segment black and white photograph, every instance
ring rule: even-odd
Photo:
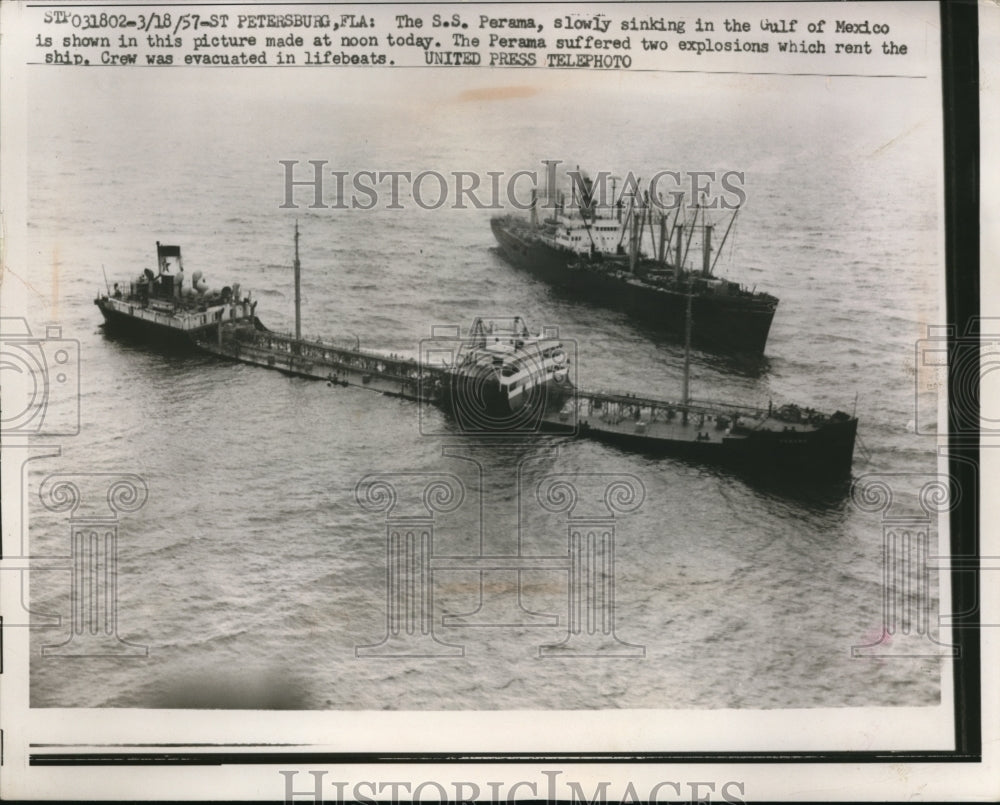
[[[931,3],[10,3],[3,11],[2,552],[3,738],[8,798],[507,801],[518,798],[598,802],[996,798],[982,751],[993,735],[989,628],[997,617],[987,572],[996,547],[988,504],[990,356],[1000,332],[987,303],[989,253],[978,248],[978,134],[961,134],[977,95],[954,76],[971,68],[949,37],[1000,30],[985,5]],[[966,787],[945,788],[937,760]]]

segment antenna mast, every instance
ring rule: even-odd
[[[295,301],[295,336],[296,340],[301,340],[301,304],[300,281],[299,239],[299,231],[296,219],[294,236],[295,246],[294,271]]]

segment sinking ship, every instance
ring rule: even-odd
[[[207,333],[215,333],[222,323],[249,323],[256,327],[263,327],[255,315],[256,301],[251,300],[249,293],[241,295],[240,285],[225,286],[218,290],[211,288],[202,271],[196,269],[188,279],[184,271],[180,247],[156,242],[157,272],[148,268],[128,282],[114,284],[113,288],[106,285],[106,294],[98,294],[94,301],[104,318],[107,331],[141,338],[158,346],[196,349]]]
[[[688,296],[692,296],[693,342],[696,347],[753,357],[762,356],[779,299],[771,295],[715,275],[714,269],[739,211],[735,209],[718,248],[712,247],[714,224],[708,222],[705,209],[698,204],[690,221],[683,220],[683,204],[670,214],[636,194],[615,200],[610,214],[601,214],[590,199],[574,200],[568,206],[563,195],[557,196],[549,217],[539,220],[537,195],[533,195],[530,219],[508,214],[492,218],[491,227],[502,256],[513,265],[574,296],[596,304],[621,310],[634,319],[678,338],[684,334]],[[695,231],[700,234],[702,263],[699,269],[687,266]]]
[[[856,416],[839,411],[829,414],[792,404],[764,408],[694,400],[689,395],[690,353],[695,293],[685,295],[685,351],[682,393],[674,400],[624,392],[588,391],[575,387],[571,357],[553,327],[533,334],[522,318],[496,319],[477,318],[464,336],[456,331],[414,357],[340,344],[335,340],[302,338],[297,225],[295,233],[295,333],[277,333],[265,327],[255,316],[256,304],[232,289],[211,295],[195,283],[195,294],[183,292],[178,248],[158,246],[158,256],[177,258],[178,267],[162,266],[159,278],[145,274],[124,292],[117,289],[95,299],[108,324],[158,344],[166,338],[218,357],[326,382],[331,386],[352,386],[438,406],[452,418],[459,432],[469,434],[557,434],[601,440],[626,448],[732,467],[762,476],[790,476],[800,479],[839,480],[850,475],[858,422]]]
[[[512,327],[485,327],[480,317],[470,329],[462,354],[443,386],[449,390],[442,400],[465,430],[477,432],[530,430],[590,438],[652,454],[670,455],[751,472],[757,475],[820,479],[846,478],[851,471],[858,418],[841,411],[830,414],[792,404],[762,408],[690,398],[690,325],[687,330],[682,392],[678,399],[665,399],[623,392],[591,392],[574,387],[569,355],[553,329],[532,336],[521,318],[514,318]],[[687,321],[694,296],[688,295]]]

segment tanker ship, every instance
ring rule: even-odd
[[[465,337],[456,331],[438,343],[433,337],[423,344],[418,358],[338,344],[336,340],[302,338],[297,225],[295,237],[295,333],[277,333],[263,326],[254,313],[256,305],[232,289],[210,296],[207,290],[184,293],[177,272],[162,269],[158,279],[147,274],[119,298],[115,292],[95,299],[109,327],[122,328],[156,344],[168,337],[204,353],[293,375],[325,381],[332,386],[352,386],[440,407],[450,416],[460,434],[549,433],[601,440],[630,449],[691,459],[751,472],[756,477],[779,476],[839,481],[850,474],[858,419],[841,411],[830,414],[791,404],[763,408],[692,399],[688,391],[694,293],[685,294],[685,351],[682,394],[674,399],[616,391],[585,391],[572,382],[572,361],[554,327],[533,335],[523,319],[476,319]],[[172,256],[177,247],[158,247],[158,254]],[[149,319],[153,299],[163,303],[153,310],[160,318]]]

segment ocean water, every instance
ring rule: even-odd
[[[680,388],[682,349],[615,312],[577,303],[506,264],[494,250],[487,209],[308,210],[309,190],[299,191],[300,209],[284,209],[283,159],[324,159],[339,170],[541,170],[541,159],[646,176],[662,169],[746,171],[747,201],[716,270],[781,298],[762,368],[749,369],[700,352],[692,360],[692,395],[754,403],[791,401],[825,410],[857,408],[861,436],[853,473],[934,473],[934,439],[915,432],[914,345],[939,314],[939,100],[931,82],[816,78],[554,75],[445,75],[431,84],[391,72],[354,82],[347,71],[277,76],[276,72],[35,70],[29,104],[29,226],[32,326],[55,321],[80,345],[81,433],[59,441],[63,455],[30,464],[31,550],[41,556],[69,554],[68,522],[38,505],[37,487],[50,472],[135,473],[149,486],[148,503],[119,523],[118,635],[148,649],[148,657],[43,657],[40,648],[64,640],[63,628],[34,630],[30,702],[37,707],[248,707],[347,710],[853,707],[938,704],[942,669],[939,661],[852,659],[851,646],[874,642],[882,632],[882,530],[878,515],[858,510],[845,487],[773,489],[710,467],[637,455],[586,441],[535,439],[515,448],[476,447],[440,414],[406,402],[201,357],[167,355],[105,336],[93,299],[107,277],[118,282],[155,263],[155,241],[181,244],[187,271],[202,269],[214,285],[239,282],[259,299],[258,315],[272,329],[292,328],[292,228],[301,227],[304,333],[414,353],[434,324],[468,325],[475,315],[523,315],[533,328],[554,324],[576,351],[579,385],[671,397]],[[477,570],[444,570],[434,573],[433,627],[440,642],[464,646],[463,657],[358,658],[356,648],[379,642],[386,631],[385,516],[363,510],[354,498],[357,481],[371,473],[454,474],[465,485],[465,503],[435,521],[436,552],[565,554],[566,523],[538,505],[534,488],[548,475],[624,474],[640,480],[646,500],[615,525],[615,634],[646,651],[639,658],[540,658],[538,646],[558,643],[566,635],[566,571],[535,569],[521,573],[521,604],[529,611],[558,616],[558,625],[444,626],[440,616],[475,611],[482,593]],[[37,612],[69,615],[69,573],[40,571],[32,576],[31,603]],[[486,576],[485,591],[509,602],[515,573]]]

